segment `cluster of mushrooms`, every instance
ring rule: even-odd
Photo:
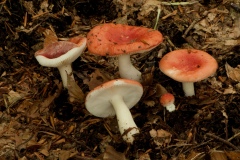
[[[147,52],[158,46],[163,40],[162,34],[158,31],[153,29],[142,27],[125,25],[121,24],[106,23],[95,27],[87,34],[87,38],[79,36],[72,38],[67,41],[59,41],[51,44],[36,52],[35,56],[37,60],[42,66],[58,68],[63,82],[63,86],[67,89],[67,76],[71,75],[74,80],[71,63],[75,60],[88,48],[88,53],[103,56],[118,56],[118,61],[119,73],[121,78],[112,80],[101,85],[90,91],[86,97],[85,102],[86,109],[92,114],[99,117],[107,117],[116,115],[120,132],[123,138],[126,142],[131,143],[135,140],[133,135],[139,133],[139,130],[133,119],[129,109],[131,109],[140,99],[143,93],[143,88],[141,84],[141,73],[132,64],[130,58],[131,54]],[[216,72],[218,66],[216,60],[206,52],[194,49],[180,49],[168,53],[160,60],[159,65],[160,69],[163,73],[177,81],[181,82],[186,96],[195,96],[193,83],[206,78]],[[160,96],[160,102],[167,110],[171,112],[175,110],[174,100],[174,96],[166,91]]]

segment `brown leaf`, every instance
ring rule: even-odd
[[[170,143],[172,135],[172,134],[162,129],[157,130],[153,129],[149,131],[151,137],[153,137],[155,144],[159,146],[165,146]]]
[[[228,77],[235,81],[236,81],[240,82],[240,68],[235,68],[231,67],[227,62],[225,65],[226,72]]]
[[[230,160],[240,160],[240,152],[238,151],[225,151],[225,152],[227,156]]]
[[[186,159],[184,157],[184,160],[190,160],[197,159],[201,159],[201,157],[205,155],[203,152],[197,152],[193,150],[192,150],[189,155],[188,155]]]
[[[82,90],[77,84],[73,78],[69,75],[66,76],[68,76],[67,81],[68,85],[67,83],[68,92],[71,98],[73,98],[77,100],[81,103],[83,103],[85,100],[85,96]]]
[[[227,158],[226,154],[222,151],[212,151],[210,154],[211,160],[227,160]]]
[[[166,93],[167,93],[167,91],[162,85],[158,83],[157,85],[156,83],[156,96],[159,97]]]
[[[139,155],[138,160],[151,160],[151,159],[148,153],[141,153],[140,151]]]
[[[44,43],[44,47],[45,47],[53,43],[58,41],[58,37],[57,37],[56,33],[49,29],[45,29],[43,32],[44,36],[45,36]]]
[[[97,69],[89,76],[91,77],[90,80],[85,79],[83,82],[88,85],[90,90],[91,90],[100,85],[110,80],[111,80],[110,75],[109,75],[106,73],[98,69]]]
[[[126,158],[124,154],[116,151],[113,147],[108,145],[106,148],[105,152],[98,157],[99,159],[104,160],[126,160]]]

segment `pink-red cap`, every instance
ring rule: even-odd
[[[170,93],[167,93],[163,94],[160,98],[160,103],[165,107],[169,105],[174,103],[175,99],[173,95]]]
[[[85,49],[86,48],[86,44],[87,38],[78,36],[70,39],[68,40],[70,41],[59,41],[51,44],[36,52],[35,55],[35,56],[38,61],[42,66],[53,67],[57,67],[61,65],[64,65],[72,63],[72,62],[80,56]]]
[[[163,36],[162,35],[159,31],[152,29],[144,27],[134,26],[125,25],[121,24],[106,23],[95,27],[89,32],[87,36],[88,42],[87,41],[88,50],[90,53],[103,56],[117,56],[123,54],[143,53],[152,49],[159,45],[163,40]]]
[[[177,81],[182,82],[194,82],[202,80],[214,74],[216,71],[218,67],[217,61],[210,55],[207,53],[203,51],[194,49],[178,49],[180,50],[175,50],[166,54],[160,61],[159,64],[160,70],[166,75]]]

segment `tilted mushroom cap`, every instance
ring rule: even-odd
[[[35,56],[37,60],[42,66],[51,67],[57,67],[63,65],[70,64],[80,56],[86,47],[86,45],[87,39],[83,37],[73,37],[75,38],[68,40],[70,41],[61,41],[53,43],[44,48],[40,50],[35,53]]]
[[[122,96],[123,100],[128,108],[132,108],[140,99],[143,93],[143,89],[141,84],[139,82],[131,80],[125,79],[115,79],[117,80],[112,80],[103,84],[102,85],[97,87],[88,93],[85,104],[88,111],[92,114],[98,117],[104,117],[113,116],[115,115],[115,111],[111,103],[110,102],[113,96],[119,95]]]
[[[212,56],[205,52],[200,50],[192,49],[179,49],[181,50],[176,50],[168,53],[160,60],[159,65],[161,71],[168,76],[177,81],[182,82],[194,82],[202,80],[212,75],[217,71],[218,65],[216,61]]]
[[[150,50],[154,48],[160,44],[163,40],[163,36],[160,32],[156,30],[143,27],[125,25],[121,24],[105,23],[107,24],[100,25],[95,27],[88,33],[87,37],[88,41],[87,44],[89,52],[93,54],[104,56],[115,56],[123,54],[125,54],[142,53]]]

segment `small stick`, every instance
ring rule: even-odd
[[[163,5],[189,5],[197,3],[199,1],[194,1],[190,2],[159,2]]]
[[[154,28],[155,31],[157,28],[158,23],[161,11],[161,10],[160,6],[157,11],[157,16]]]
[[[202,17],[194,20],[186,30],[182,36],[183,38],[187,38],[186,37],[189,31],[193,28],[196,23],[200,21],[200,20],[206,16],[208,16],[206,15],[210,12],[207,11],[205,12],[204,12]]]
[[[210,133],[206,133],[206,135],[210,137],[220,141],[231,147],[236,150],[239,150],[239,148],[237,147],[227,140],[226,140],[215,135]]]
[[[186,36],[188,33],[194,26],[199,20],[199,19],[195,20],[194,20],[186,30],[182,36],[184,38],[186,38]]]
[[[238,5],[234,3],[230,3],[230,5],[235,11],[240,12],[240,6],[238,6]]]

